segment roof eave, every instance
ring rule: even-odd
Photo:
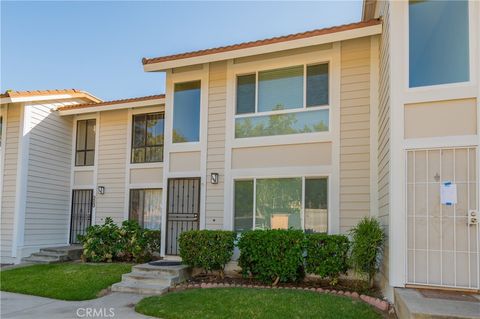
[[[174,68],[225,60],[268,53],[298,48],[335,42],[380,34],[382,33],[382,23],[373,25],[331,33],[299,39],[269,44],[253,47],[222,52],[180,59],[171,60],[160,62],[150,63],[143,65],[145,72],[152,72],[165,71],[169,69]]]
[[[63,110],[59,109],[58,111],[60,116],[81,114],[97,112],[114,110],[123,109],[145,107],[159,105],[165,105],[165,98],[159,98],[157,99],[153,99],[141,101],[128,102],[111,104],[107,105],[102,105],[96,106],[94,105],[86,107],[78,108],[67,109]]]
[[[2,97],[0,100],[0,104],[13,103],[35,102],[40,101],[56,100],[73,99],[82,99],[89,102],[93,102],[97,103],[103,101],[89,93],[82,92],[78,92],[80,93],[68,94],[69,93],[63,94],[42,95],[16,96]]]

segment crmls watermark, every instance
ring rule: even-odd
[[[77,308],[76,313],[77,317],[80,318],[111,318],[115,317],[115,313],[114,308],[98,308],[87,307],[83,308]]]

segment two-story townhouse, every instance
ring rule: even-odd
[[[69,123],[68,164],[63,198],[71,205],[63,211],[68,221],[61,230],[64,244],[75,242],[75,236],[91,223],[101,223],[105,217],[112,217],[118,222],[130,218],[138,220],[143,226],[161,229],[162,239],[161,255],[178,254],[178,234],[189,229],[226,229],[240,231],[256,228],[296,228],[317,232],[345,233],[364,216],[377,216],[389,235],[383,261],[381,284],[387,297],[393,299],[393,287],[419,286],[479,290],[480,241],[479,227],[472,215],[478,211],[478,169],[480,70],[479,29],[480,5],[473,1],[383,1],[365,0],[362,22],[229,46],[142,60],[146,72],[166,72],[166,92],[163,96],[58,107],[54,118]],[[14,208],[19,221],[27,209]]]
[[[0,158],[0,247],[1,264],[19,262],[21,258],[46,246],[64,245],[68,243],[67,236],[70,207],[70,186],[69,188],[71,135],[72,124],[71,119],[59,117],[55,109],[60,106],[100,102],[98,98],[86,92],[75,90],[49,90],[47,91],[8,91],[0,96],[0,119],[1,123]]]
[[[256,228],[292,228],[333,233],[346,232],[362,218],[375,211],[376,183],[376,127],[377,101],[376,86],[370,84],[378,79],[378,42],[382,27],[379,19],[270,39],[176,55],[142,60],[147,72],[166,72],[165,125],[165,154],[163,184],[168,188],[163,199],[162,230],[162,253],[177,254],[177,234],[185,229],[198,228],[244,230]],[[200,188],[191,181],[199,178]]]
[[[480,70],[479,36],[480,32],[480,6],[478,1],[386,1],[364,0],[363,20],[381,17],[383,22],[383,30],[380,41],[378,135],[378,215],[388,231],[389,240],[384,260],[383,272],[386,287],[433,287],[449,289],[478,291],[480,287],[480,236],[478,223],[479,187],[479,168]]]

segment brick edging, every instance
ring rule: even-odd
[[[360,295],[356,292],[328,289],[318,288],[288,287],[276,286],[264,285],[242,284],[214,283],[206,283],[198,284],[200,283],[190,284],[184,283],[169,288],[169,292],[173,291],[177,291],[189,289],[193,289],[224,288],[246,288],[269,289],[279,289],[312,291],[313,292],[344,296],[363,301],[364,302],[375,307],[380,310],[386,312],[392,307],[386,300],[384,300],[377,298],[362,294]]]

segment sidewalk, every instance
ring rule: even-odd
[[[5,292],[1,291],[0,296],[1,309],[0,316],[3,319],[11,318],[20,319],[37,319],[41,318],[54,319],[100,318],[123,319],[143,319],[152,318],[135,312],[134,305],[146,296],[121,293],[113,293],[103,297],[96,299],[84,301],[64,301],[34,296]]]

